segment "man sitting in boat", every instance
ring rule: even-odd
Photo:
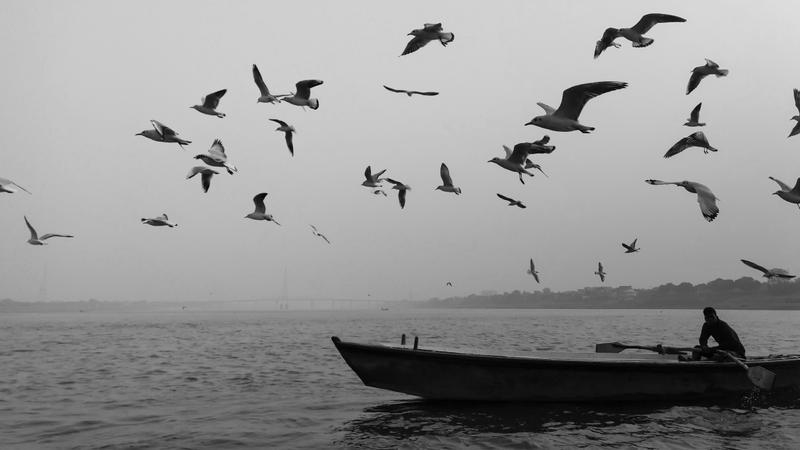
[[[706,307],[703,311],[705,322],[702,327],[701,334],[699,340],[700,345],[695,347],[695,349],[692,353],[692,360],[699,360],[704,357],[718,361],[724,361],[727,357],[725,354],[716,352],[716,350],[724,350],[739,358],[745,358],[745,350],[737,334],[726,322],[721,320],[717,315],[716,310],[712,307]],[[718,344],[715,348],[707,346],[709,337],[713,337]]]

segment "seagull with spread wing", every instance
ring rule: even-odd
[[[386,182],[387,181],[393,184],[392,189],[398,190],[398,195],[399,203],[402,210],[406,202],[406,192],[412,188],[408,185],[399,181],[390,178],[386,178]]]
[[[288,148],[292,156],[294,156],[293,139],[293,135],[296,131],[294,127],[281,120],[277,119],[269,119],[269,120],[279,124],[279,127],[274,131],[280,131],[284,132],[285,136],[285,140]]]
[[[228,163],[225,149],[220,139],[215,139],[207,154],[199,154],[194,157],[194,159],[199,159],[208,165],[216,167],[224,167],[228,173],[232,175],[233,173],[239,171],[236,167]]]
[[[272,95],[266,85],[259,70],[254,63],[252,67],[252,72],[255,83],[260,91],[260,95],[257,100],[257,103],[272,103],[270,104],[280,103],[280,98],[289,96],[289,94]]]
[[[454,193],[458,195],[461,194],[461,187],[454,187],[450,174],[449,169],[445,163],[441,163],[440,170],[440,175],[443,184],[435,188],[435,190],[441,190],[447,192]]]
[[[185,145],[189,145],[192,141],[181,138],[178,135],[173,129],[155,120],[151,120],[151,122],[153,129],[144,130],[136,134],[158,142],[178,143],[181,148]]]
[[[274,222],[277,225],[281,225],[274,218],[271,214],[267,214],[264,200],[268,194],[266,192],[257,194],[253,197],[253,201],[255,208],[253,212],[245,216],[244,218],[248,218],[254,220],[261,220]]]
[[[669,158],[691,147],[698,147],[702,148],[704,153],[708,155],[709,151],[713,152],[717,152],[718,150],[710,145],[705,135],[701,130],[683,138],[676,143],[665,153],[664,158]]]
[[[706,76],[710,75],[714,75],[717,77],[723,77],[728,75],[729,71],[726,69],[720,69],[718,64],[709,59],[706,59],[706,64],[702,66],[698,66],[692,69],[692,74],[690,77],[687,87],[687,95],[693,91]]]
[[[378,188],[382,186],[380,183],[386,179],[379,177],[386,172],[386,169],[380,171],[374,174],[371,171],[371,166],[367,166],[365,172],[364,171],[365,180],[362,184],[362,186],[373,188]],[[382,190],[378,190],[385,195],[387,195]],[[374,193],[378,193],[376,190]]]
[[[594,274],[598,275],[602,283],[603,282],[604,282],[607,274],[604,270],[603,266],[601,262],[599,262],[598,265],[598,269]]]
[[[289,96],[283,97],[281,100],[296,106],[306,107],[307,106],[313,110],[318,109],[319,105],[318,98],[310,98],[311,88],[324,84],[322,80],[310,79],[308,80],[303,80],[296,83],[296,92]]]
[[[163,212],[163,214],[157,217],[153,218],[142,218],[141,221],[144,224],[154,226],[166,226],[171,228],[173,227],[177,227],[178,225],[169,221],[167,214]]]
[[[653,39],[643,36],[643,34],[648,32],[653,26],[660,23],[681,22],[685,22],[686,19],[673,15],[657,13],[644,14],[639,21],[631,28],[607,28],[599,41],[597,41],[594,53],[594,58],[596,58],[607,48],[611,46],[619,48],[619,44],[614,43],[615,38],[622,37],[632,42],[632,46],[636,48],[646,47],[653,43]]]
[[[494,157],[486,162],[493,163],[507,170],[518,173],[519,179],[522,184],[524,184],[522,174],[526,174],[532,177],[535,175],[525,169],[529,167],[534,167],[541,170],[541,167],[529,161],[528,158],[529,153],[533,147],[528,143],[521,143],[516,145],[515,145],[513,150],[509,151],[508,147],[503,146],[506,153],[506,158]]]
[[[717,216],[719,212],[716,202],[718,199],[708,187],[699,183],[690,181],[670,182],[661,181],[659,180],[649,179],[644,181],[652,185],[666,185],[671,184],[682,187],[688,192],[696,194],[700,209],[703,216],[708,222],[713,221]]]
[[[326,242],[329,244],[330,244],[330,242],[327,237],[318,231],[316,227],[312,224],[310,224],[310,226],[312,229],[312,233],[313,235],[321,238]]]
[[[50,233],[45,234],[39,237],[36,231],[33,227],[28,220],[26,216],[24,216],[25,222],[30,232],[30,237],[27,243],[34,245],[46,245],[46,240],[50,238],[55,237],[73,238],[73,235],[60,234]]]
[[[399,93],[403,93],[410,97],[414,94],[425,96],[435,96],[440,94],[438,92],[428,91],[412,91],[400,89],[396,89],[383,85],[384,88],[392,92]]]
[[[506,196],[499,193],[495,194],[501,199],[508,202],[508,206],[516,206],[523,209],[527,207],[523,203],[523,202]]]
[[[454,40],[454,34],[449,32],[443,32],[442,24],[438,23],[434,24],[426,23],[422,29],[413,29],[408,35],[415,36],[407,44],[403,52],[400,56],[415,52],[433,40],[439,40],[443,47]]]
[[[689,117],[684,125],[690,127],[701,127],[707,124],[699,122],[699,115],[702,104],[702,102],[697,104],[691,112]]]
[[[196,105],[189,107],[205,114],[215,116],[222,118],[227,114],[216,111],[216,109],[219,105],[220,99],[224,96],[228,89],[223,89],[207,95],[201,99],[201,105]]]
[[[624,243],[620,244],[626,249],[625,253],[632,253],[637,252],[641,249],[636,247],[636,245],[638,238],[635,238],[633,242],[629,244]]]
[[[794,115],[791,119],[797,122],[791,131],[788,137],[796,135],[800,132],[800,115]],[[800,111],[800,90],[796,89],[793,89],[793,94],[796,108]]]
[[[13,193],[17,192],[17,188],[29,194],[31,194],[30,192],[21,186],[11,180],[0,177],[0,193]]]
[[[790,203],[798,204],[800,207],[800,179],[799,177],[794,187],[790,189],[785,189],[789,187],[771,176],[770,178],[779,183],[782,189],[782,190],[774,192],[773,195],[778,195],[782,199]]]
[[[541,282],[538,275],[538,271],[536,271],[532,257],[530,260],[529,270],[528,268],[527,273],[533,276],[537,283]]]
[[[545,111],[545,115],[537,116],[524,125],[534,125],[555,131],[567,132],[577,130],[583,133],[588,133],[596,128],[579,124],[578,119],[582,110],[589,100],[602,94],[627,87],[628,83],[613,81],[600,81],[573,86],[563,91],[561,103],[557,110],[541,102],[536,103]]]
[[[741,259],[740,261],[746,265],[760,271],[764,274],[762,276],[768,279],[768,280],[776,277],[788,279],[795,278],[795,276],[787,274],[783,269],[775,269],[769,270],[757,264],[747,260]]]

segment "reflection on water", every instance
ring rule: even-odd
[[[716,442],[727,448],[755,448],[764,443],[761,435],[774,425],[772,415],[780,416],[782,410],[774,407],[745,409],[735,407],[738,401],[734,400],[728,405],[697,404],[688,406],[658,403],[595,405],[573,404],[531,404],[415,401],[386,403],[365,408],[360,416],[341,426],[344,438],[334,444],[343,448],[461,448],[466,445],[475,448],[546,448],[559,447],[582,448],[604,447],[639,448],[706,448]],[[770,448],[782,448],[775,436],[771,434],[768,440]]]

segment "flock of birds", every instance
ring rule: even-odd
[[[560,104],[557,109],[538,101],[545,114],[534,117],[523,125],[531,125],[557,132],[574,132],[589,133],[596,128],[580,123],[580,115],[588,102],[598,96],[628,87],[628,83],[617,81],[596,81],[573,86],[563,90]],[[594,58],[598,58],[609,47],[621,47],[616,41],[619,37],[630,41],[633,48],[642,48],[653,44],[654,40],[643,35],[658,24],[686,22],[684,18],[668,14],[646,14],[631,28],[607,28],[595,45]],[[557,147],[549,145],[550,137],[546,135],[537,141],[517,143],[512,149],[504,145],[505,155],[487,161],[517,175],[520,182],[525,183],[523,175],[533,177],[534,173],[527,169],[534,169],[547,176],[541,167],[530,160],[531,155],[552,153]],[[311,79],[297,81],[294,93],[272,95],[257,66],[252,66],[253,80],[259,92],[257,103],[279,104],[284,103],[314,110],[320,107],[319,99],[311,97],[311,89],[323,84],[323,80]],[[206,153],[197,154],[194,158],[205,164],[192,167],[185,178],[190,179],[199,175],[203,192],[209,191],[214,176],[220,173],[213,168],[222,168],[231,176],[239,170],[228,160],[222,140],[216,138]],[[652,185],[676,185],[696,195],[702,216],[711,223],[718,215],[717,197],[707,186],[695,181],[665,181],[649,179],[645,182]],[[445,47],[456,39],[453,33],[444,31],[441,22],[410,31],[411,38],[400,56],[412,54],[435,40]],[[373,173],[372,168],[367,165],[362,186],[370,189],[373,194],[387,196],[382,182],[390,182],[392,190],[397,190],[400,208],[405,208],[409,185],[396,179],[384,177],[385,169]],[[172,128],[156,120],[150,120],[152,127],[135,134],[157,142],[178,144],[182,149],[191,143]],[[697,131],[679,140],[665,153],[664,158],[673,157],[692,147],[701,148],[705,153],[717,152],[702,131]],[[708,76],[725,77],[729,72],[707,58],[705,64],[692,69],[686,91],[687,96]],[[226,114],[218,110],[228,89],[221,89],[206,95],[200,103],[190,107],[200,113],[224,119]],[[243,218],[269,222],[280,225],[272,214],[267,213],[265,201],[268,193],[262,192],[253,196],[254,210]],[[781,187],[775,194],[785,201],[800,206],[800,177],[793,188],[770,176]],[[460,196],[462,190],[454,184],[448,166],[443,162],[440,167],[441,184],[435,189]],[[293,135],[296,131],[293,125],[279,119],[271,118],[278,126],[275,131],[284,133],[288,151],[294,156]],[[72,238],[72,235],[50,233],[39,236],[28,219],[24,218],[31,237],[27,242],[33,245],[44,245],[50,237]],[[747,260],[741,260],[744,264],[761,272],[767,279],[795,277],[780,269],[768,269]],[[156,217],[140,219],[144,225],[174,227],[178,226],[164,213]],[[11,180],[0,178],[0,193],[30,192]],[[694,107],[684,125],[688,127],[702,127],[707,125],[699,120],[702,101]],[[397,89],[384,85],[389,92],[408,95],[437,96],[439,92]],[[514,207],[527,208],[522,202],[497,192],[497,197]],[[622,243],[626,254],[640,251],[635,238],[630,244]],[[527,272],[539,283],[539,274],[531,257]],[[791,117],[797,122],[788,137],[800,134],[800,114]],[[603,283],[607,275],[601,261],[595,273]],[[330,240],[311,224],[312,234],[330,244]],[[800,113],[800,91],[794,88],[794,102]]]

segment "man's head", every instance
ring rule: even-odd
[[[707,307],[703,309],[703,313],[705,318],[705,322],[708,323],[714,323],[719,320],[716,311],[713,307]]]

